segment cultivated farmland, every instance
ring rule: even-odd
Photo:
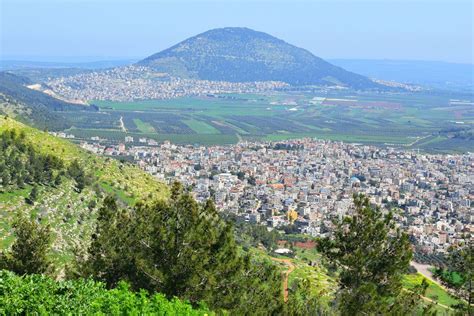
[[[279,140],[304,137],[315,137],[325,139],[422,149],[432,151],[474,151],[474,140],[469,138],[457,139],[452,132],[472,129],[474,124],[474,109],[469,98],[465,104],[453,101],[468,97],[462,96],[419,94],[360,94],[336,92],[322,94],[306,92],[273,92],[269,94],[236,94],[216,95],[168,100],[154,100],[131,102],[90,101],[100,107],[100,113],[70,114],[75,126],[69,131],[82,140],[96,136],[112,141],[122,141],[126,135],[151,138],[159,141],[166,140],[179,143],[197,143],[206,145],[234,143],[240,140]],[[119,119],[122,117],[127,133],[121,130]]]

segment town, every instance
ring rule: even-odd
[[[105,70],[52,79],[46,84],[55,95],[74,101],[95,100],[126,101],[156,99],[171,99],[186,96],[196,96],[219,93],[253,93],[267,91],[287,87],[288,84],[277,81],[253,82],[229,82],[175,78],[163,73],[159,73],[147,67],[139,66],[128,66]]]
[[[446,252],[449,246],[462,241],[464,234],[474,231],[474,215],[471,204],[474,196],[474,154],[452,155],[435,155],[395,149],[306,138],[280,142],[242,142],[236,145],[206,147],[194,145],[177,145],[167,142],[161,144],[145,138],[136,140],[129,135],[122,144],[102,146],[97,138],[90,142],[82,142],[81,147],[99,154],[132,159],[141,168],[161,180],[167,182],[180,181],[193,192],[196,199],[200,201],[212,198],[219,209],[233,214],[241,220],[277,229],[316,236],[327,236],[333,227],[333,220],[351,213],[352,194],[361,193],[367,195],[372,203],[379,206],[382,212],[393,210],[399,225],[411,235],[418,251],[429,254]]]

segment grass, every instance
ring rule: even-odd
[[[453,297],[440,286],[430,280],[427,280],[429,285],[425,296],[439,303],[447,306],[451,306],[459,303],[459,300]],[[412,274],[406,275],[403,281],[404,288],[410,289],[417,285],[421,283],[424,277],[419,273],[415,273],[417,274]]]
[[[205,123],[205,122],[194,119],[190,119],[188,120],[184,120],[182,121],[197,133],[200,134],[220,134],[219,130],[210,125]]]
[[[154,133],[155,131],[155,130],[151,124],[141,121],[143,120],[137,119],[133,119],[133,121],[138,129],[142,132],[145,133]]]
[[[167,186],[133,165],[115,160],[94,155],[82,149],[69,141],[52,136],[44,132],[31,128],[9,118],[0,117],[0,132],[13,129],[25,132],[27,141],[33,145],[38,152],[50,154],[60,157],[67,163],[77,159],[94,181],[81,192],[77,192],[74,188],[75,184],[74,180],[64,177],[63,182],[60,186],[40,186],[39,196],[34,206],[25,203],[25,198],[32,189],[28,186],[24,189],[11,192],[0,192],[0,250],[7,248],[13,242],[14,238],[11,234],[11,224],[17,214],[24,214],[34,217],[41,216],[43,223],[49,223],[54,231],[55,237],[52,256],[54,261],[58,262],[60,266],[70,259],[75,247],[79,244],[87,244],[87,242],[79,243],[78,240],[87,241],[90,236],[95,218],[95,211],[89,209],[89,203],[94,201],[100,206],[104,194],[112,194],[116,196],[125,204],[131,205],[142,200],[146,202],[169,197],[169,190]],[[97,186],[102,192],[97,195],[95,188]]]
[[[5,130],[10,129],[22,130],[26,132],[26,139],[40,152],[54,155],[59,157],[65,161],[68,162],[78,159],[88,172],[97,175],[99,183],[113,183],[113,181],[128,184],[127,194],[133,195],[138,199],[148,199],[150,193],[156,198],[163,198],[167,196],[168,192],[167,186],[159,182],[149,175],[135,166],[128,164],[123,164],[115,160],[96,156],[83,150],[76,145],[66,140],[54,137],[44,132],[29,127],[11,119],[0,118],[0,133]]]

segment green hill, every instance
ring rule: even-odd
[[[137,63],[175,76],[217,81],[243,82],[260,81],[281,81],[294,85],[341,85],[357,89],[363,89],[384,88],[366,77],[350,72],[333,65],[314,55],[305,49],[299,48],[263,32],[258,32],[247,28],[231,27],[214,29],[187,39],[170,48],[149,57]]]
[[[62,160],[66,166],[77,160],[90,179],[90,183],[79,193],[75,188],[75,183],[73,179],[64,176],[61,185],[38,185],[38,196],[34,205],[28,204],[27,199],[33,187],[32,183],[27,183],[21,188],[10,190],[0,187],[0,249],[4,249],[10,245],[12,241],[10,226],[17,213],[24,213],[52,224],[56,238],[53,246],[55,257],[59,262],[66,262],[75,248],[84,246],[83,239],[90,235],[95,216],[95,212],[100,205],[102,196],[106,194],[115,194],[122,203],[130,205],[140,200],[161,199],[168,197],[169,189],[165,184],[159,182],[135,166],[127,163],[122,163],[114,159],[99,157],[87,152],[76,145],[25,125],[10,118],[1,116],[0,121],[0,133],[14,130],[18,133],[25,132],[25,142],[33,147],[38,154],[52,155]]]
[[[28,124],[41,129],[60,130],[67,129],[73,125],[63,114],[65,112],[77,112],[81,111],[94,112],[98,110],[95,106],[88,106],[69,103],[51,96],[45,93],[28,88],[27,86],[33,83],[26,77],[15,75],[9,72],[0,72],[0,113],[9,115]]]

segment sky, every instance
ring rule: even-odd
[[[124,59],[140,59],[169,47],[189,37],[210,29],[228,26],[243,26],[268,33],[295,45],[306,49],[323,58],[433,60],[462,63],[473,63],[473,0],[266,0],[222,0],[218,1],[166,0],[128,0],[0,0],[0,58],[5,59],[55,61],[82,61]]]

